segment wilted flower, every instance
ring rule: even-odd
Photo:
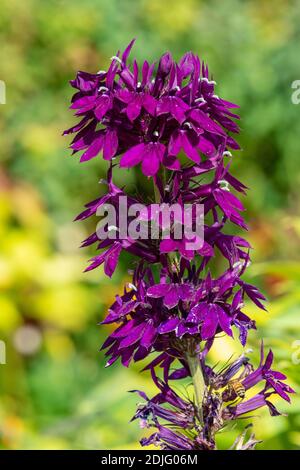
[[[137,392],[146,402],[139,405],[137,411],[133,419],[140,419],[142,427],[154,427],[158,430],[148,438],[143,438],[141,442],[144,445],[154,444],[159,445],[164,449],[178,449],[203,450],[216,449],[215,434],[225,428],[232,420],[262,407],[267,406],[272,416],[280,414],[276,408],[268,399],[273,393],[281,396],[281,390],[277,390],[273,384],[273,390],[267,392],[271,387],[267,382],[263,390],[259,393],[250,398],[246,398],[246,390],[267,379],[262,376],[250,387],[248,381],[254,374],[258,377],[261,366],[255,371],[248,358],[242,354],[238,359],[227,365],[218,374],[208,367],[204,369],[206,388],[203,403],[203,423],[200,422],[198,411],[193,399],[187,397],[179,396],[169,385],[170,379],[180,378],[173,373],[163,382],[157,376],[154,370],[155,366],[151,367],[153,380],[161,391],[150,400],[143,392]],[[253,448],[258,442],[252,434],[247,442],[243,442],[247,433],[243,433],[232,446],[242,450]],[[285,389],[286,393],[295,393],[287,384],[281,384]],[[243,390],[244,394],[237,395],[238,390]],[[283,373],[273,372],[283,378]],[[188,370],[186,376],[191,375]],[[233,403],[228,405],[228,401]],[[185,376],[181,373],[181,377]]]

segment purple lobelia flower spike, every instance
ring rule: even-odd
[[[76,89],[71,106],[80,122],[64,132],[74,136],[70,146],[74,154],[81,152],[80,162],[85,162],[101,154],[108,162],[107,193],[87,204],[77,221],[96,215],[101,217],[101,224],[83,243],[83,247],[95,244],[100,253],[93,257],[87,271],[104,265],[105,274],[111,277],[118,266],[120,255],[124,250],[131,255],[134,267],[132,281],[115,300],[102,323],[117,325],[102,346],[109,367],[118,360],[127,368],[131,362],[147,361],[145,368],[150,374],[159,391],[151,400],[143,391],[136,391],[144,403],[139,404],[133,419],[139,419],[142,428],[154,427],[156,432],[141,441],[142,446],[153,444],[169,450],[216,450],[216,434],[236,419],[265,406],[273,416],[280,414],[269,398],[275,394],[289,402],[293,389],[285,383],[286,375],[272,369],[273,354],[270,350],[265,360],[262,344],[260,365],[255,369],[245,354],[217,369],[209,365],[209,351],[221,334],[233,339],[237,332],[242,346],[246,345],[248,330],[256,328],[255,321],[243,311],[246,298],[263,311],[265,298],[256,287],[244,281],[243,276],[250,261],[250,244],[241,236],[229,233],[231,224],[247,231],[243,215],[244,207],[238,196],[246,193],[247,187],[231,174],[232,151],[240,148],[232,135],[239,133],[237,106],[215,95],[216,82],[211,78],[207,65],[190,51],[177,62],[166,52],[156,64],[129,62],[129,56],[135,41],[131,41],[123,53],[112,57],[108,70],[95,73],[79,72],[70,85]],[[126,185],[118,189],[113,180],[116,165],[124,169],[139,166],[144,177],[153,178],[154,190],[152,201],[147,197],[126,194]],[[246,431],[234,441],[232,449],[253,449],[258,442],[253,434],[246,440]],[[180,394],[171,385],[180,380],[191,381],[194,388],[185,387]],[[186,231],[188,220],[192,228],[202,219],[202,231]],[[104,211],[110,209],[114,215],[114,220],[105,219]],[[223,271],[218,271],[216,259],[223,259]],[[197,207],[202,207],[201,218],[194,214]],[[262,389],[257,393],[251,391],[260,384]],[[169,220],[163,218],[168,207]],[[189,206],[189,219],[184,217]],[[124,225],[124,213],[128,216]]]

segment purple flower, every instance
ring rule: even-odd
[[[158,171],[164,155],[165,151],[165,147],[162,143],[158,142],[150,142],[146,144],[142,143],[135,146],[128,150],[123,156],[120,161],[120,167],[130,168],[137,165],[137,164],[142,163],[142,168],[143,174],[150,177],[155,175]]]
[[[163,298],[163,304],[169,309],[171,309],[178,305],[179,301],[187,301],[191,300],[193,292],[193,288],[191,285],[184,283],[186,284],[158,284],[150,287],[147,291],[148,297],[157,298]]]
[[[168,253],[178,251],[185,259],[191,260],[194,258],[196,253],[203,257],[211,258],[214,254],[214,250],[208,242],[200,240],[197,235],[193,236],[195,237],[187,238],[184,234],[180,240],[172,239],[173,238],[163,239],[160,243],[160,253]],[[187,247],[192,243],[201,246],[201,248],[194,250]]]
[[[262,392],[257,394],[253,397],[235,406],[230,406],[224,409],[223,414],[224,419],[230,420],[238,418],[238,417],[249,413],[265,406],[267,406],[271,416],[277,416],[281,415],[281,414],[274,405],[274,404],[269,401],[268,398],[271,394],[267,394]]]
[[[154,376],[155,381],[160,390],[158,394],[150,400],[142,391],[135,391],[145,400],[145,404],[140,404],[132,420],[139,419],[141,428],[155,427],[158,430],[148,438],[144,438],[140,441],[142,446],[147,446],[151,444],[158,445],[163,449],[168,450],[206,450],[214,448],[214,443],[205,438],[199,430],[199,426],[197,414],[193,403],[182,398],[171,389],[168,384],[161,381]],[[181,430],[187,430],[186,434],[179,431]],[[163,426],[160,420],[161,418],[164,422]]]
[[[269,352],[264,363],[263,364],[264,358],[263,342],[261,348],[261,357],[260,364],[257,370],[254,371],[243,380],[243,385],[246,390],[254,386],[261,381],[265,379],[266,383],[265,390],[269,390],[271,388],[286,401],[290,402],[290,398],[287,393],[295,393],[293,389],[288,385],[282,382],[282,380],[286,380],[286,376],[280,372],[270,369],[273,361],[273,354],[271,350]]]
[[[133,419],[139,419],[142,428],[154,428],[154,433],[141,441],[142,446],[152,444],[168,450],[216,450],[216,436],[229,422],[265,406],[273,416],[280,414],[270,400],[270,396],[277,395],[289,402],[293,389],[285,383],[286,375],[272,369],[273,354],[270,350],[265,360],[262,344],[260,365],[255,369],[248,358],[243,355],[219,368],[209,364],[209,353],[221,333],[233,338],[234,329],[238,330],[240,343],[245,346],[249,329],[256,329],[255,321],[243,312],[245,296],[263,311],[265,298],[257,287],[242,280],[250,261],[250,244],[239,235],[230,233],[230,222],[247,231],[247,226],[242,214],[246,210],[241,200],[248,188],[231,173],[232,151],[240,148],[232,134],[239,133],[238,116],[234,111],[238,106],[221,98],[215,93],[216,83],[211,77],[207,65],[191,52],[186,53],[177,63],[167,51],[156,63],[128,61],[134,43],[133,39],[123,52],[112,57],[108,70],[93,74],[81,71],[70,83],[76,90],[70,106],[79,121],[63,134],[74,134],[70,147],[75,155],[80,152],[80,162],[88,161],[100,155],[109,163],[106,192],[87,204],[76,220],[94,217],[110,203],[117,214],[114,225],[103,222],[105,233],[95,230],[82,243],[83,247],[96,244],[97,251],[86,271],[104,265],[104,273],[110,278],[117,268],[123,250],[130,254],[134,263],[132,282],[126,285],[122,295],[117,295],[102,324],[116,325],[103,344],[109,367],[118,360],[127,368],[132,361],[148,360],[143,370],[148,371],[159,391],[151,400],[141,391],[136,392],[145,402],[139,405]],[[204,241],[196,234],[190,237],[184,232],[178,239],[175,228],[185,228],[186,222],[181,212],[172,214],[170,234],[165,236],[165,220],[152,213],[149,195],[128,196],[125,207],[121,204],[126,193],[126,183],[121,189],[112,182],[115,165],[129,169],[140,165],[143,176],[153,177],[155,202],[167,206],[202,205],[204,216]],[[157,237],[143,239],[124,234],[121,225],[121,214],[142,203],[146,210],[135,221],[150,225],[155,219],[159,233]],[[254,448],[258,442],[253,435],[245,442],[247,427],[243,434],[237,437],[232,447],[241,450]],[[183,379],[190,380],[194,388],[175,392],[169,383]],[[226,262],[223,271],[217,267],[223,264],[214,262],[220,257]],[[251,389],[261,384],[261,391],[251,396]],[[188,162],[181,166],[183,153]],[[196,223],[196,217],[192,215],[191,222]],[[115,237],[107,236],[113,230]]]
[[[230,336],[232,336],[232,331],[230,326],[231,322],[230,318],[222,308],[222,307],[217,304],[210,304],[205,302],[201,302],[192,308],[188,317],[187,318],[187,322],[194,323],[202,323],[201,331],[201,335],[203,340],[213,337],[216,333],[218,326],[225,332]]]
[[[232,119],[239,119],[238,115],[232,113],[228,110],[235,105],[214,96],[214,82],[209,80],[207,67],[200,67],[199,59],[192,54],[186,55],[176,64],[169,53],[162,56],[155,72],[155,65],[145,61],[140,68],[135,60],[131,68],[128,64],[128,58],[133,44],[132,40],[122,55],[113,57],[109,70],[93,74],[79,72],[75,80],[71,80],[71,85],[78,90],[73,97],[71,107],[82,120],[64,133],[77,133],[70,146],[74,152],[83,151],[81,162],[96,157],[102,150],[104,159],[108,160],[123,153],[120,163],[122,167],[129,168],[142,162],[142,171],[147,176],[156,175],[161,164],[176,171],[180,166],[177,156],[181,148],[193,162],[200,165],[200,152],[210,159],[216,155],[216,150],[220,144],[233,146],[233,140],[227,132],[237,132],[238,128]],[[96,130],[100,121],[102,129]],[[183,80],[188,78],[188,82],[184,84]]]
[[[148,112],[151,116],[155,116],[156,106],[157,103],[155,98],[148,93],[150,92],[143,92],[140,85],[136,85],[136,91],[132,91],[125,89],[121,89],[117,95],[117,98],[124,103],[126,103],[126,113],[128,118],[131,122],[140,116],[142,109]]]

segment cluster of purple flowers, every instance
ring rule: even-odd
[[[113,181],[113,170],[118,163],[121,168],[130,168],[141,164],[142,174],[153,179],[155,202],[162,204],[201,204],[205,211],[204,242],[199,249],[192,249],[186,238],[177,239],[171,231],[169,238],[139,240],[123,237],[99,239],[95,230],[83,243],[84,247],[95,243],[100,253],[92,259],[87,271],[103,264],[105,273],[111,277],[118,264],[120,254],[124,250],[132,254],[135,264],[132,281],[116,299],[102,324],[115,323],[117,327],[104,343],[109,366],[119,359],[125,367],[132,361],[141,361],[156,352],[155,358],[146,366],[160,392],[152,400],[139,391],[144,403],[139,406],[134,418],[139,418],[143,427],[155,426],[157,432],[142,440],[142,445],[157,444],[166,449],[215,449],[215,433],[230,421],[265,405],[273,416],[279,413],[268,398],[275,393],[288,401],[293,390],[283,382],[286,376],[271,369],[272,351],[265,360],[262,348],[260,366],[255,370],[244,355],[217,373],[207,365],[207,354],[220,333],[233,337],[234,330],[238,331],[240,342],[245,346],[249,329],[255,328],[255,322],[243,312],[245,296],[263,310],[265,298],[256,287],[242,280],[242,276],[249,263],[250,244],[241,236],[227,234],[230,223],[247,230],[242,214],[244,208],[236,193],[245,194],[247,187],[230,173],[232,151],[240,148],[232,136],[240,131],[237,122],[239,116],[230,110],[239,107],[215,95],[215,81],[211,78],[206,64],[189,51],[177,64],[169,53],[164,54],[156,65],[145,61],[140,67],[134,59],[132,66],[128,65],[128,58],[133,45],[133,40],[122,54],[112,57],[109,69],[95,74],[80,71],[70,85],[77,90],[70,105],[81,121],[64,134],[75,134],[71,146],[74,153],[81,151],[80,161],[87,161],[102,153],[104,159],[110,161],[107,177],[107,193],[86,205],[86,209],[76,218],[81,220],[94,215],[101,206],[110,203],[118,210],[121,196],[126,195],[125,188],[118,188]],[[170,381],[192,377],[194,392],[192,397],[180,396],[171,388]],[[228,263],[223,273],[215,276],[211,275],[210,264],[218,255]],[[127,204],[146,203],[140,196],[127,195]],[[262,391],[248,399],[248,390],[262,382]],[[257,441],[252,437],[240,448],[253,448]]]
[[[159,390],[157,395],[150,399],[142,391],[136,391],[145,402],[140,404],[133,419],[139,419],[142,427],[153,427],[158,430],[147,438],[142,439],[141,445],[155,444],[166,450],[211,450],[215,449],[214,435],[232,421],[264,406],[268,407],[271,415],[275,416],[281,414],[268,399],[275,392],[289,402],[288,393],[293,393],[292,389],[281,380],[287,379],[282,373],[271,370],[273,356],[271,350],[264,363],[263,344],[261,350],[261,360],[258,368],[254,370],[247,357],[243,354],[234,362],[226,366],[218,373],[214,372],[211,368],[205,365],[205,357],[202,353],[201,360],[203,367],[203,373],[206,385],[211,389],[210,394],[206,396],[203,405],[203,425],[201,425],[197,408],[193,400],[187,397],[181,397],[170,387],[169,380],[189,375],[189,370],[186,363],[180,374],[175,372],[169,375],[170,365],[166,360],[164,364],[164,380],[159,379],[156,374],[154,365],[150,366],[153,378]],[[230,394],[228,388],[223,389],[238,372],[243,389],[248,390],[264,380],[265,384],[260,392],[238,404],[234,403],[236,396]],[[253,449],[258,442],[252,434],[248,442],[244,443],[239,450]],[[184,429],[184,433],[177,432]],[[164,425],[159,421],[164,420]],[[221,389],[225,390],[220,393]]]

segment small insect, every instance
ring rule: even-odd
[[[238,378],[233,380],[229,381],[227,386],[225,390],[223,391],[222,396],[223,400],[226,402],[234,400],[237,398],[239,398],[243,399],[245,396],[245,392],[246,392],[245,388]]]

